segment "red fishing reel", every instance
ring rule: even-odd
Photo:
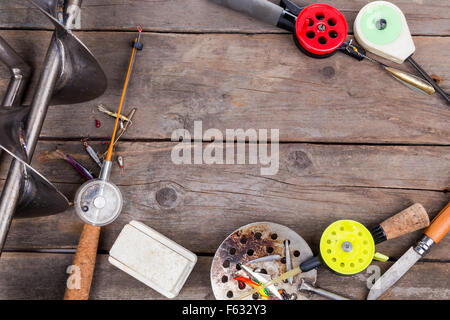
[[[341,12],[332,6],[325,4],[313,4],[302,9],[297,17],[295,27],[294,40],[299,49],[306,54],[315,58],[325,58],[334,54],[343,44],[347,36],[348,30],[348,26],[345,18]]]

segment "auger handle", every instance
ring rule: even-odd
[[[386,240],[390,240],[426,227],[429,226],[430,222],[428,215],[424,207],[420,203],[415,204],[384,221],[379,225],[371,229],[375,242],[380,243]]]
[[[283,8],[269,1],[265,0],[210,0],[210,1],[243,13],[254,18],[274,26],[277,26],[280,19],[284,11]]]
[[[85,224],[81,235],[76,253],[73,260],[72,274],[69,279],[69,281],[73,277],[75,283],[71,283],[72,286],[67,285],[64,297],[64,300],[88,300],[93,276],[94,272],[101,227],[96,227],[91,225]],[[78,281],[79,288],[69,288],[75,285]],[[74,277],[80,277],[77,279]]]

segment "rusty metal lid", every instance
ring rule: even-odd
[[[286,272],[286,259],[284,241],[289,240],[290,254],[293,268],[297,267],[304,261],[312,257],[313,253],[305,240],[290,228],[279,224],[268,222],[257,222],[241,227],[228,236],[222,243],[216,252],[211,267],[211,284],[216,300],[229,300],[241,296],[252,289],[249,285],[239,288],[239,282],[233,279],[240,276],[249,277],[241,267],[243,263],[252,270],[263,274],[268,280],[273,279]],[[298,286],[302,277],[315,284],[317,273],[316,269],[296,276],[292,284],[288,282],[276,284],[276,288],[284,291],[286,296],[292,299],[307,299],[308,294],[298,292]],[[248,264],[249,261],[272,255],[281,255],[281,260]],[[261,295],[256,294],[247,299],[261,299]]]

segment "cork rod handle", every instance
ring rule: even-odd
[[[386,220],[380,224],[384,231],[386,235],[387,240],[393,239],[411,232],[421,229],[426,228],[430,223],[429,217],[424,207],[421,204],[417,203],[410,207],[400,212],[394,216]]]
[[[65,293],[64,300],[88,300],[94,271],[101,228],[85,224],[80,238],[77,250],[75,254],[72,266],[72,273],[70,277],[74,277],[74,279],[75,285],[70,286],[68,282]],[[75,277],[80,277],[77,281]],[[78,285],[75,284],[78,280]]]

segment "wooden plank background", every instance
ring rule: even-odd
[[[145,50],[140,53],[126,108],[138,108],[137,119],[116,151],[125,158],[126,168],[124,176],[115,168],[112,177],[125,195],[126,203],[120,219],[102,230],[99,256],[91,299],[160,299],[164,298],[110,265],[106,254],[123,226],[133,219],[142,221],[199,255],[199,262],[179,298],[214,299],[208,279],[211,259],[223,239],[236,228],[255,221],[271,221],[287,225],[302,235],[316,254],[321,233],[329,223],[342,218],[355,219],[367,225],[378,223],[415,202],[423,203],[432,218],[449,200],[450,148],[449,109],[438,96],[430,97],[409,90],[368,62],[356,62],[341,53],[322,61],[306,57],[297,50],[289,34],[203,0],[141,1],[85,0],[83,4],[82,29],[75,33],[94,53],[107,74],[109,85],[106,94],[92,102],[50,108],[33,162],[35,166],[71,199],[82,180],[70,166],[54,155],[57,148],[71,155],[90,168],[96,168],[83,149],[80,138],[89,137],[94,148],[100,151],[114,124],[95,109],[100,102],[111,109],[116,108],[129,55],[129,42],[138,23],[144,27]],[[60,299],[63,295],[66,277],[65,270],[70,263],[83,225],[71,210],[56,216],[27,220],[14,220],[0,264],[0,299]],[[203,120],[203,128],[280,129],[280,170],[276,176],[262,177],[258,165],[175,166],[169,154],[176,143],[170,142],[171,133],[180,127],[192,131],[196,120]],[[417,48],[415,57],[429,73],[441,75],[445,91],[450,89],[450,37],[449,2],[442,0],[428,2],[400,0],[394,2],[405,11]],[[25,1],[0,2],[0,33],[34,68],[34,76],[26,101],[30,100],[51,35],[51,25]],[[449,240],[448,236],[402,279],[386,298],[396,299],[449,299]],[[367,273],[348,278],[336,276],[323,268],[318,272],[318,285],[342,293],[342,286],[350,298],[365,299]],[[396,259],[420,237],[421,231],[378,245],[377,250]],[[331,3],[343,11],[351,25],[359,9],[369,1],[339,0]],[[9,77],[7,69],[0,65],[0,94],[4,93]],[[0,165],[0,185],[4,182],[8,168],[7,160]],[[103,121],[100,129],[95,128],[94,119]],[[385,271],[391,263],[378,264]]]
[[[147,31],[189,33],[215,33],[219,32],[228,33],[282,33],[283,31],[238,14],[231,14],[216,4],[203,0],[177,0],[163,1],[141,0],[87,0],[83,3],[82,30],[103,30],[126,31],[135,30],[136,25],[142,25]],[[411,31],[415,35],[449,35],[450,27],[448,23],[450,4],[445,0],[433,0],[432,5],[422,0],[393,0],[392,2],[400,6],[407,16]],[[0,24],[1,28],[18,29],[52,29],[51,24],[31,5],[25,1],[6,1],[3,5],[0,14]],[[337,0],[329,1],[325,0],[321,2],[335,6],[346,16],[350,29],[359,10],[370,1],[364,0]],[[317,3],[311,0],[295,1],[302,6]],[[276,4],[276,0],[269,0]]]
[[[401,85],[370,62],[358,62],[340,53],[328,59],[317,60],[301,54],[293,43],[290,35],[266,34],[262,35],[145,33],[146,49],[136,63],[136,72],[128,97],[128,107],[138,107],[140,112],[135,128],[126,137],[136,139],[170,139],[172,132],[179,128],[193,129],[193,121],[202,120],[204,128],[217,128],[224,132],[228,128],[279,128],[281,141],[356,143],[448,144],[450,110],[437,95],[431,98]],[[92,124],[98,115],[94,110],[97,104],[102,103],[112,109],[116,108],[129,55],[129,33],[90,32],[77,33],[105,67],[109,83],[107,93],[96,100],[78,106],[51,106],[42,134],[45,138],[80,138],[87,135],[92,138],[106,137],[112,130],[112,122],[104,122],[109,125],[98,131]],[[450,61],[450,38],[420,37],[415,39],[418,47],[417,58],[429,72],[439,74],[445,79],[450,72],[450,65],[438,61]],[[2,31],[3,36],[37,69],[45,55],[51,31]],[[4,89],[8,80],[6,70],[2,69]],[[443,88],[450,90],[449,81],[444,81]],[[84,119],[73,124],[70,119]]]

